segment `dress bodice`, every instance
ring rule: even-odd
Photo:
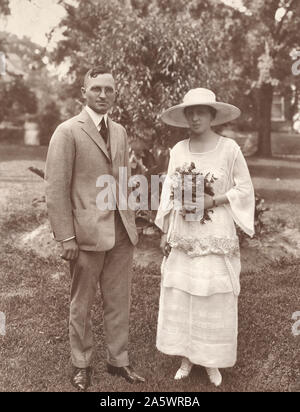
[[[186,163],[194,162],[197,169],[199,169],[204,174],[209,173],[214,175],[217,179],[213,186],[215,195],[224,194],[228,189],[230,182],[230,175],[232,163],[232,159],[234,156],[234,149],[237,150],[237,147],[231,147],[227,143],[225,138],[221,136],[215,148],[207,152],[199,153],[191,152],[189,146],[189,139],[182,141],[180,145],[174,148],[173,157],[171,160],[170,174],[174,173],[176,167],[179,167]]]
[[[162,266],[162,282],[165,287],[173,287],[201,296],[232,291],[237,297],[240,290],[239,278],[240,268],[239,243],[234,222],[238,225],[248,234],[252,236],[254,232],[254,210],[255,206],[254,191],[247,165],[239,147],[234,140],[221,137],[213,150],[202,153],[194,153],[190,151],[189,140],[184,140],[175,145],[171,151],[168,172],[168,178],[175,174],[177,166],[181,168],[186,164],[194,163],[196,168],[203,174],[212,173],[217,179],[213,185],[215,195],[226,194],[229,203],[215,207],[211,216],[211,221],[207,221],[203,224],[199,221],[187,221],[174,206],[174,201],[172,195],[172,178],[166,180],[163,187],[160,205],[155,222],[168,236],[168,240],[172,248],[168,259],[164,258]]]
[[[229,254],[236,253],[239,247],[234,222],[228,210],[223,204],[213,209],[213,213],[210,214],[211,221],[207,221],[202,224],[198,221],[188,221],[182,216],[178,210],[172,210],[170,218],[169,236],[169,240],[172,247],[178,247],[185,250],[189,255],[194,256],[203,255],[211,253],[222,254]],[[226,142],[226,138],[220,137],[216,147],[210,151],[202,153],[194,153],[190,151],[189,144],[189,139],[182,141],[180,145],[176,147],[170,162],[169,173],[172,175],[177,167],[194,162],[197,169],[204,175],[208,173],[213,174],[217,179],[213,185],[213,189],[216,196],[227,192],[230,186],[230,171],[233,155]]]

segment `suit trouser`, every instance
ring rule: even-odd
[[[102,298],[104,315],[104,330],[107,349],[107,360],[111,365],[119,367],[129,365],[128,351],[129,317],[131,294],[132,264],[134,248],[129,238],[118,211],[115,211],[115,245],[111,250],[103,252],[89,252],[80,250],[77,260],[71,263],[71,295],[70,312],[69,333],[71,349],[71,356],[73,365],[80,368],[88,367],[91,363],[93,351],[93,341],[91,311],[95,298],[98,283],[99,281]]]

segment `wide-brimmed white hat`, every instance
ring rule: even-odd
[[[241,113],[240,109],[233,105],[221,102],[217,102],[215,93],[208,89],[204,88],[198,88],[190,90],[184,97],[183,103],[172,107],[166,110],[161,116],[162,121],[167,124],[172,126],[188,128],[189,126],[186,118],[184,113],[184,109],[188,107],[193,106],[203,105],[213,107],[216,111],[216,116],[213,120],[211,124],[213,126],[220,125],[231,121],[239,117]]]

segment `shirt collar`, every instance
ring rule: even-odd
[[[100,122],[101,122],[103,117],[104,117],[104,120],[107,127],[108,125],[108,117],[107,113],[103,115],[103,114],[96,113],[95,111],[88,106],[85,106],[85,108],[87,112],[93,121],[97,129],[99,128]]]

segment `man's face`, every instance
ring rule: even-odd
[[[104,114],[108,112],[114,104],[116,96],[115,83],[113,78],[111,74],[100,74],[94,78],[88,78],[84,88],[82,88],[82,94],[87,104],[91,109],[100,114]]]

